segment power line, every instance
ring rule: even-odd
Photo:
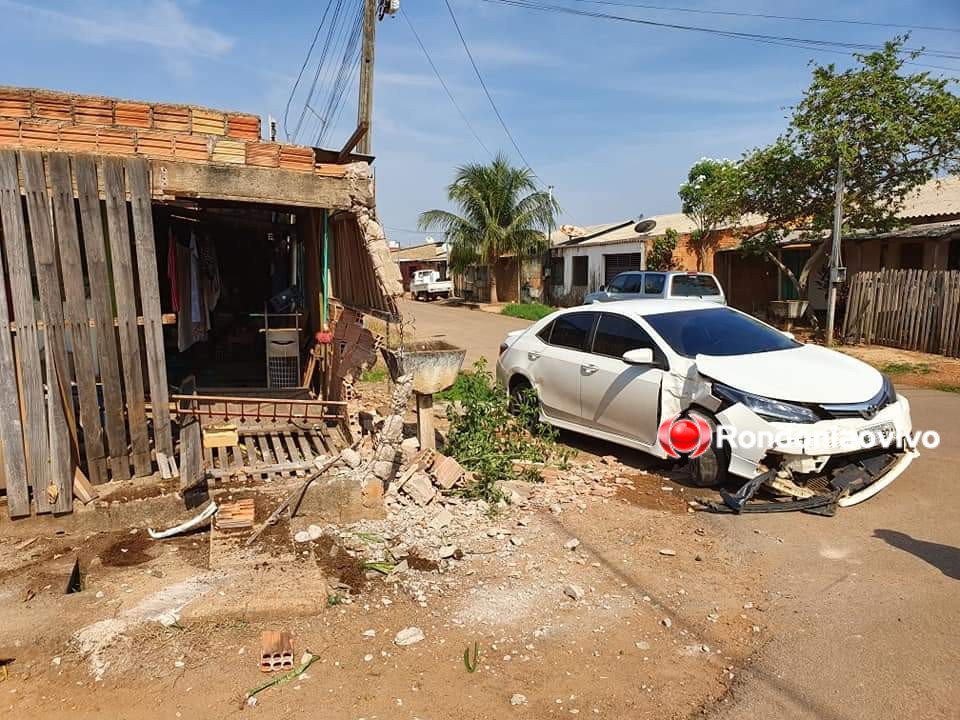
[[[483,142],[450,90],[425,46],[405,10],[401,6],[401,14],[405,19],[421,50],[445,92],[453,105],[477,142],[489,156],[493,157],[493,153],[489,149]]]
[[[879,50],[882,46],[874,44],[837,41],[722,30],[714,28],[653,21],[639,18],[585,10],[525,0],[481,0],[485,2],[517,7],[536,11],[570,15],[624,22],[647,26],[694,32],[768,44],[844,54],[839,48],[847,50]],[[960,54],[942,51],[916,50],[930,56],[951,59],[960,59]],[[913,62],[908,64],[953,72],[959,72],[958,68],[929,65]],[[914,50],[904,48],[908,53]]]
[[[714,10],[674,6],[670,6],[609,0],[573,0],[573,1],[593,4],[688,13],[721,16],[746,17],[765,19],[820,23],[857,25],[912,30],[917,30],[960,33],[960,28],[880,22],[839,18],[824,18],[818,17],[782,15],[736,11]]]
[[[452,20],[455,26],[463,47],[485,94],[505,133],[522,161],[534,176],[538,177],[532,167],[523,154],[506,124],[502,115],[493,99],[491,94],[475,61],[463,34],[458,21],[449,0],[444,0]]]

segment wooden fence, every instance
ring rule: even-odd
[[[8,513],[13,517],[46,512],[60,513],[72,510],[74,469],[80,464],[94,483],[128,478],[152,473],[151,450],[173,454],[151,203],[149,167],[144,159],[0,150],[0,234],[6,266],[0,276],[0,437]],[[147,392],[153,402],[152,427],[146,412]]]
[[[956,357],[960,357],[960,271],[945,271],[889,269],[876,272],[863,272],[855,274],[851,280],[843,326],[844,342],[877,344]]]

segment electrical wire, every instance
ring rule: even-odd
[[[493,154],[484,143],[455,98],[422,41],[411,20],[402,7],[400,12],[406,21],[424,56],[451,102],[477,142],[492,159]]]
[[[563,14],[624,22],[647,26],[707,34],[767,44],[837,53],[847,55],[840,49],[865,51],[878,50],[883,47],[875,44],[826,40],[722,30],[713,28],[655,21],[639,18],[577,9],[572,7],[555,5],[529,0],[480,0],[484,2],[498,4],[543,12]],[[960,53],[953,53],[945,51],[903,48],[905,52],[917,52],[933,57],[951,59],[960,59]],[[939,66],[910,62],[908,64],[953,72],[960,72],[960,68]]]
[[[781,15],[738,11],[716,10],[675,6],[669,6],[611,0],[571,0],[577,2],[613,6],[719,16],[743,17],[776,20],[834,24],[842,24],[940,32],[960,33],[960,28],[922,25],[916,25],[859,20],[843,18],[826,18],[806,16]]]

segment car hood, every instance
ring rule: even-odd
[[[841,404],[862,402],[873,398],[883,387],[883,377],[876,369],[852,357],[814,345],[804,345],[797,348],[747,355],[727,356],[697,355],[696,360],[697,370],[703,375],[745,392],[774,399],[796,402]]]

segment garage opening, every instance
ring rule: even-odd
[[[607,285],[620,273],[630,271],[638,271],[643,269],[643,257],[642,253],[624,253],[620,254],[604,254],[604,284]]]

